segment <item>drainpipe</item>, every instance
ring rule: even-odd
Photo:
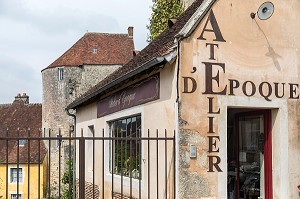
[[[74,139],[74,149],[73,154],[74,152],[73,156],[74,154],[73,158],[74,156],[73,161],[73,188],[72,186],[73,190],[73,197],[71,198],[75,199],[76,189],[75,191],[76,175],[76,140]],[[68,111],[71,110],[67,108],[65,109],[67,114],[67,115],[73,118],[74,120],[74,137],[75,139],[76,137],[76,115],[74,114],[72,114]]]
[[[175,117],[176,131],[175,129],[176,135],[175,134],[176,142],[176,150],[175,152],[177,165],[175,161],[175,169],[176,171],[175,176],[176,180],[175,184],[176,188],[175,197],[176,199],[180,197],[178,196],[179,190],[179,163],[178,165],[179,159],[179,114],[179,103],[180,99],[179,95],[179,84],[180,66],[180,46],[180,42],[182,39],[183,38],[178,38],[177,43],[177,78],[176,85],[177,93],[175,107],[176,112]]]

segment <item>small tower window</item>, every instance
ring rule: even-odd
[[[58,68],[58,80],[63,80],[64,78],[64,69],[62,68]]]
[[[95,47],[92,51],[93,54],[97,54],[97,49]]]
[[[62,135],[58,134],[55,136],[57,137],[56,142],[56,146],[57,148],[61,147],[62,141]]]

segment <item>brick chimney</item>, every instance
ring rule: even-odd
[[[25,94],[24,92],[22,96],[19,92],[16,97],[15,95],[15,99],[14,102],[23,102],[25,104],[29,104],[29,97],[30,96],[26,95],[26,92]]]
[[[129,37],[133,37],[133,28],[135,27],[129,26],[128,29],[128,35]]]

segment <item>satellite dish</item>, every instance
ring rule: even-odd
[[[266,2],[262,4],[259,8],[257,12],[257,14],[259,18],[259,19],[264,20],[266,20],[270,18],[274,12],[274,7],[273,3],[269,2]]]

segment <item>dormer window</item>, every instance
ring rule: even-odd
[[[22,139],[20,139],[19,142],[19,146],[21,147],[25,146],[26,140]]]
[[[92,51],[93,54],[97,54],[97,49],[95,47]]]
[[[58,68],[58,80],[63,80],[64,78],[64,68]]]

